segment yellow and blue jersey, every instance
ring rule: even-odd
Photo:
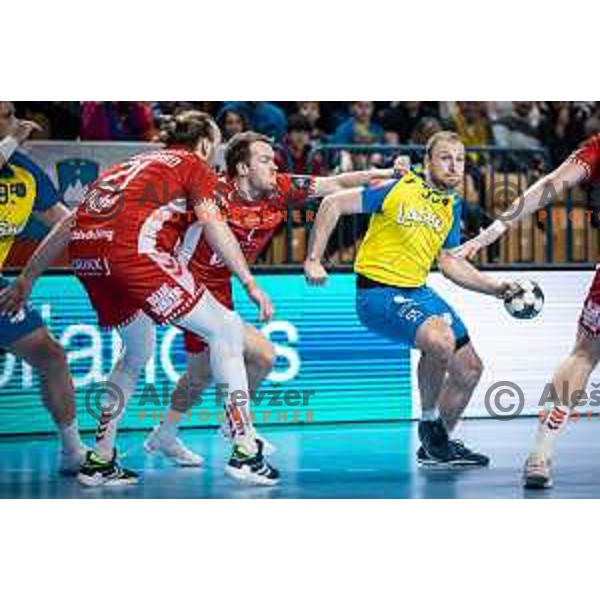
[[[372,214],[366,235],[360,247],[354,267],[355,272],[373,281],[395,287],[416,288],[424,285],[435,260],[442,249],[449,249],[460,245],[460,230],[461,200],[453,194],[435,189],[422,177],[410,171],[402,178],[368,186],[362,191],[363,212]]]
[[[23,153],[15,152],[4,167],[0,169],[0,269],[4,263],[17,235],[24,230],[33,211],[42,212],[49,209],[59,201],[57,191],[48,176],[28,157]]]

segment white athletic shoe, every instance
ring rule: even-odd
[[[553,484],[551,473],[551,460],[547,459],[543,456],[538,454],[530,454],[527,459],[524,468],[523,478],[524,482],[524,487],[530,489],[544,489],[551,488]]]
[[[59,454],[59,460],[58,471],[60,475],[69,476],[76,476],[79,472],[80,468],[85,461],[87,452],[89,451],[89,448],[85,446],[81,446],[78,452],[74,452],[66,451],[63,447]]]
[[[184,467],[201,467],[204,462],[203,457],[186,447],[179,438],[165,440],[160,434],[158,425],[147,438],[144,443],[144,449],[150,453],[159,453],[171,461],[177,466]]]

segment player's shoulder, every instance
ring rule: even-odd
[[[600,165],[600,132],[588,138],[567,158],[566,163],[576,163],[585,169],[588,177],[598,173]]]
[[[231,199],[235,191],[235,186],[233,182],[230,177],[222,173],[217,175],[216,179],[216,183],[215,187],[221,198],[221,199],[226,200]]]
[[[167,146],[145,152],[132,159],[137,159],[145,161],[156,162],[162,164],[167,167],[178,168],[190,168],[206,170],[212,172],[210,165],[197,154],[190,149],[180,146]]]
[[[587,143],[595,147],[595,148],[600,150],[600,132],[591,136],[586,142]]]
[[[16,150],[10,157],[8,164],[20,167],[26,169],[30,171],[37,171],[39,168],[32,158],[28,155],[22,151]]]
[[[276,186],[278,194],[284,194],[290,191],[293,186],[292,182],[294,177],[289,173],[277,173],[276,178]]]
[[[586,152],[592,152],[596,157],[600,152],[600,133],[597,133],[586,139],[581,143],[577,149],[574,154]]]

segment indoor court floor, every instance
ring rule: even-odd
[[[559,444],[554,473],[555,486],[552,490],[528,491],[521,489],[520,473],[536,424],[534,418],[521,418],[507,422],[485,419],[464,421],[460,428],[460,437],[469,445],[490,455],[493,460],[489,468],[447,469],[424,469],[417,466],[413,456],[417,447],[416,422],[292,426],[263,428],[262,432],[278,449],[271,462],[282,472],[281,484],[272,488],[248,486],[229,479],[223,472],[228,447],[217,430],[186,430],[182,435],[187,444],[206,458],[203,468],[175,468],[162,458],[146,454],[141,446],[146,432],[127,432],[119,434],[119,446],[124,465],[142,473],[142,481],[137,486],[95,489],[82,488],[74,479],[59,476],[56,472],[58,442],[52,437],[0,437],[0,498],[367,498],[600,498],[599,419],[570,424]],[[91,444],[94,436],[86,435],[85,440]]]

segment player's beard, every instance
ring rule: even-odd
[[[442,178],[437,177],[430,173],[428,177],[428,181],[433,187],[442,191],[449,192],[453,192],[459,187],[461,180],[461,176]]]

